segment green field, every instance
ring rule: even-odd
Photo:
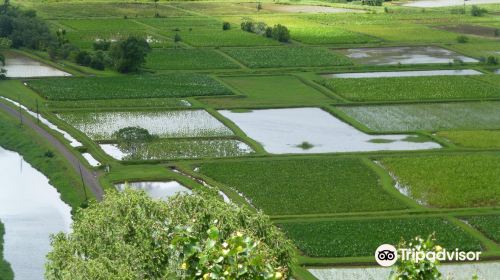
[[[315,89],[307,85],[294,76],[281,75],[279,76],[247,76],[221,77],[222,81],[243,94],[243,96],[237,95],[233,97],[217,98],[208,97],[199,100],[205,103],[218,107],[225,108],[267,106],[291,106],[310,105],[327,104],[333,100]]]
[[[334,66],[345,65],[352,64],[346,57],[335,53],[325,48],[307,47],[269,47],[267,48],[231,48],[223,49],[223,51],[249,67],[254,68],[294,67]]]
[[[500,184],[500,155],[463,154],[465,155],[402,157],[382,158],[382,165],[396,177],[398,181],[409,193],[410,197],[422,203],[431,207],[449,208],[466,207],[498,207],[500,203],[500,193],[497,188]]]
[[[377,174],[358,159],[347,159],[325,158],[323,159],[301,159],[250,161],[246,162],[240,161],[206,163],[201,165],[200,172],[242,193],[258,208],[271,215],[291,215],[367,211],[372,211],[407,208],[403,203],[386,192],[379,183]],[[238,169],[237,173],[231,172]]]
[[[29,82],[30,87],[49,100],[81,100],[104,99],[148,98],[164,98],[213,95],[227,95],[232,93],[217,81],[206,75],[198,74],[169,74],[158,76],[133,76],[98,78],[99,77],[85,78],[59,78],[40,80],[33,80]]]
[[[496,215],[492,215],[488,216],[475,216],[466,218],[466,221],[471,225],[477,229],[482,232],[489,238],[496,242],[500,242],[500,217]]]
[[[156,70],[182,70],[217,69],[239,68],[239,66],[221,54],[213,50],[195,49],[164,49],[162,50],[155,50],[148,55],[147,60],[146,67]]]
[[[484,149],[491,148],[500,148],[500,131],[490,130],[480,130],[476,131],[448,131],[438,132],[437,135],[461,147],[472,148],[480,148]]]
[[[291,239],[295,241],[298,247],[305,255],[315,257],[338,257],[361,256],[372,256],[378,246],[382,244],[398,244],[402,239],[409,240],[417,236],[426,237],[435,232],[437,243],[451,251],[457,248],[466,251],[482,250],[479,241],[469,235],[457,226],[442,218],[425,217],[427,218],[376,219],[372,220],[346,220],[311,222],[283,223],[279,225]]]
[[[439,103],[396,105],[358,106],[335,107],[350,116],[370,129],[379,132],[390,131],[403,132],[412,131],[467,130],[500,129],[500,102],[478,102],[474,103]]]
[[[319,80],[319,83],[348,99],[354,101],[387,101],[410,100],[455,99],[471,99],[494,98],[500,98],[500,88],[485,83],[469,77],[457,76],[441,76],[439,77],[415,77],[393,78],[341,78],[325,79]]]
[[[146,30],[146,27],[133,20],[121,19],[90,19],[92,20],[84,19],[77,19],[73,20],[61,20],[57,22],[61,24],[70,28],[71,29],[81,31],[96,31],[119,32],[123,32],[125,29],[127,32],[137,30]]]

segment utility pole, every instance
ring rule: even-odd
[[[20,125],[22,128],[23,124],[22,113],[21,104],[19,98],[18,99],[18,105],[19,103],[18,107],[19,109]]]
[[[39,124],[40,123],[39,114],[39,110],[38,99],[36,99],[36,105],[37,119],[37,123]]]
[[[88,198],[85,186],[84,179],[81,167],[81,165],[79,162],[79,169],[81,177],[83,191],[84,191],[85,198],[85,202],[88,202]]]

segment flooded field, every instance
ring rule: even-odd
[[[100,144],[101,148],[108,154],[114,158],[120,160],[150,160],[173,159],[196,158],[205,158],[234,157],[246,155],[254,152],[252,148],[245,143],[234,139],[194,139],[173,140],[161,139],[156,141],[138,145],[132,149],[125,149],[120,147],[116,144]]]
[[[126,187],[127,184],[131,188],[140,190],[144,190],[151,198],[157,199],[166,200],[170,197],[178,193],[187,193],[189,194],[193,192],[179,183],[175,181],[170,181],[168,182],[134,182],[119,184],[115,185],[118,191],[123,191]]]
[[[293,109],[273,109],[257,110],[241,113],[224,110],[219,112],[234,122],[250,137],[261,143],[266,151],[276,154],[293,153],[316,153],[339,152],[352,152],[390,150],[413,150],[441,148],[439,144],[432,142],[420,142],[412,141],[412,137],[408,135],[370,135],[362,132],[318,108],[295,108]]]
[[[448,76],[475,75],[479,75],[484,74],[476,70],[468,69],[463,70],[439,70],[417,71],[398,71],[376,72],[352,73],[323,74],[320,75],[324,78],[375,78],[398,77],[413,77],[436,76]]]
[[[13,53],[10,53],[6,56],[5,67],[4,67],[7,71],[7,76],[11,78],[17,78],[40,77],[50,77],[71,76],[71,74],[67,73],[45,64],[25,56]]]
[[[361,279],[382,280],[389,279],[391,268],[373,267],[362,267],[356,268],[352,267],[348,268],[312,268],[308,269],[312,274],[320,280],[341,279]],[[479,263],[455,264],[444,264],[439,268],[445,279],[462,280],[471,280],[473,275],[477,275],[479,279],[495,279],[500,273],[500,262],[483,262]]]
[[[140,111],[118,112],[83,112],[61,113],[56,115],[66,122],[84,133],[93,140],[105,140],[114,139],[113,134],[122,128],[131,127],[140,127],[148,130],[150,134],[156,135],[160,137],[203,137],[226,136],[233,135],[232,131],[207,112],[203,110],[179,110],[175,111]]]
[[[82,155],[89,164],[93,167],[97,167],[101,165],[99,161],[94,158],[91,154],[87,153],[83,153]]]
[[[442,48],[431,46],[417,46],[413,47],[394,47],[372,48],[357,48],[341,50],[342,53],[357,62],[362,64],[379,65],[413,64],[423,64],[446,63],[454,62],[455,58],[467,63],[474,62],[478,62],[478,60],[458,54],[458,53]]]
[[[0,96],[0,99],[2,99],[14,104],[15,105],[19,107],[25,111],[30,115],[35,118],[39,119],[41,123],[42,123],[51,129],[56,131],[62,134],[65,139],[70,142],[71,147],[77,147],[82,146],[82,144],[68,133],[65,131],[59,128],[48,120],[43,117],[35,112],[29,110],[28,108],[17,102],[9,99],[2,96]]]
[[[5,258],[11,265],[16,279],[31,280],[43,279],[45,258],[50,249],[50,235],[62,231],[69,232],[71,221],[70,207],[61,201],[60,195],[55,188],[50,185],[47,178],[30,165],[18,154],[4,149],[0,147],[0,166],[2,182],[0,189],[0,219],[5,225],[6,232],[4,252]]]
[[[460,6],[464,5],[464,1],[460,0],[420,0],[422,1],[417,1],[411,2],[407,4],[404,4],[404,6],[415,7],[425,8],[438,7],[457,6]],[[467,6],[471,5],[482,4],[500,3],[500,0],[467,0]]]
[[[399,132],[403,132],[423,130],[429,131],[448,130],[467,130],[490,129],[500,129],[500,102],[470,102],[468,103],[446,103],[424,104],[392,105],[368,106],[337,107],[342,111],[366,126],[370,129],[379,132],[385,132],[390,131]]]

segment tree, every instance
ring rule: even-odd
[[[150,142],[158,137],[150,134],[148,130],[140,127],[126,127],[116,131],[113,135],[117,142],[120,149],[124,150],[131,154],[134,154],[140,146],[146,143]]]
[[[1,52],[0,54],[0,62],[1,66],[5,66],[5,57]]]
[[[145,39],[131,36],[124,40],[119,41],[112,45],[110,53],[110,57],[114,66],[116,70],[122,73],[126,73],[135,72],[139,71],[140,67],[145,63],[147,54],[151,49],[149,45]]]
[[[0,80],[3,80],[7,78],[7,70],[2,67],[0,67]],[[5,66],[5,57],[1,52],[0,54],[0,62],[1,66]]]
[[[262,5],[260,1],[257,5],[257,11],[260,11],[262,9]]]
[[[288,42],[290,39],[290,33],[287,27],[284,26],[280,24],[273,26],[272,35],[272,37],[277,40],[281,42]]]
[[[153,0],[153,1],[155,4],[155,17],[159,17],[160,16],[158,10],[158,1],[160,0]]]
[[[478,16],[476,17],[483,16],[486,12],[487,14],[487,10],[478,6],[474,5],[473,5],[471,9],[471,15],[474,16]]]
[[[222,29],[225,30],[230,30],[231,28],[231,26],[229,22],[223,22]]]
[[[91,203],[87,209],[80,209],[74,218],[72,232],[68,234],[60,233],[51,238],[53,250],[47,255],[46,279],[177,279],[223,279],[270,279],[285,279],[289,277],[289,268],[294,258],[291,244],[266,216],[224,202],[214,194],[208,193],[188,195],[179,195],[172,197],[166,202],[150,199],[143,191],[135,191],[127,188],[121,193],[109,192],[101,203]]]
[[[442,279],[442,276],[438,269],[440,263],[438,259],[432,260],[425,259],[417,262],[413,259],[403,260],[399,257],[394,269],[391,273],[390,280],[437,280]],[[426,253],[431,251],[436,252],[443,250],[439,245],[435,245],[435,239],[433,234],[425,239],[418,237],[408,243],[403,241],[398,245],[399,249],[413,249],[417,252],[421,252]]]

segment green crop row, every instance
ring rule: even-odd
[[[437,135],[446,139],[459,146],[469,148],[481,148],[485,149],[490,148],[500,148],[500,131],[496,130],[479,130],[477,131],[448,131],[438,132]]]
[[[267,48],[230,48],[224,49],[225,52],[246,65],[252,68],[294,67],[334,66],[347,65],[351,64],[350,60],[344,56],[333,52],[325,48],[309,47],[269,47]]]
[[[80,78],[60,78],[40,80],[33,80],[29,82],[30,86],[44,97],[50,100],[77,100],[110,99],[145,98],[163,98],[178,97],[199,96],[222,95],[232,94],[229,89],[207,75],[197,74],[182,74],[178,73],[158,76],[142,76],[112,77],[100,78],[96,77]]]
[[[489,238],[496,242],[500,242],[500,216],[496,215],[491,215],[487,216],[479,216],[467,217],[466,220],[469,224],[476,228],[483,233]]]
[[[239,68],[238,65],[214,50],[198,49],[171,49],[155,50],[148,55],[147,60],[146,67],[159,70],[165,69],[170,70],[211,69],[232,68]]]
[[[371,211],[407,208],[404,204],[384,191],[379,181],[377,174],[358,159],[323,158],[319,159],[268,160],[244,162],[240,161],[206,163],[201,165],[200,172],[240,192],[251,201],[258,208],[271,215],[336,213],[345,212]]]
[[[474,251],[481,250],[480,242],[466,233],[463,229],[445,219],[426,217],[424,218],[395,218],[389,219],[355,220],[308,222],[286,223],[279,225],[304,254],[313,257],[339,257],[372,256],[379,245],[386,244],[396,245],[403,239],[408,241],[416,236],[426,237],[434,232],[438,244],[449,250],[459,249],[466,251]]]
[[[456,76],[442,76],[438,77],[415,77],[393,78],[343,78],[323,79],[318,82],[339,94],[353,101],[385,101],[408,100],[456,99],[467,99],[496,98],[500,98],[500,88],[495,87],[470,77]]]
[[[446,156],[440,155],[429,156],[384,158],[381,162],[398,180],[401,188],[405,189],[413,199],[432,207],[454,208],[461,207],[481,207],[485,206],[498,207],[500,203],[500,175],[500,155],[474,154],[465,154],[463,155],[450,155]]]

